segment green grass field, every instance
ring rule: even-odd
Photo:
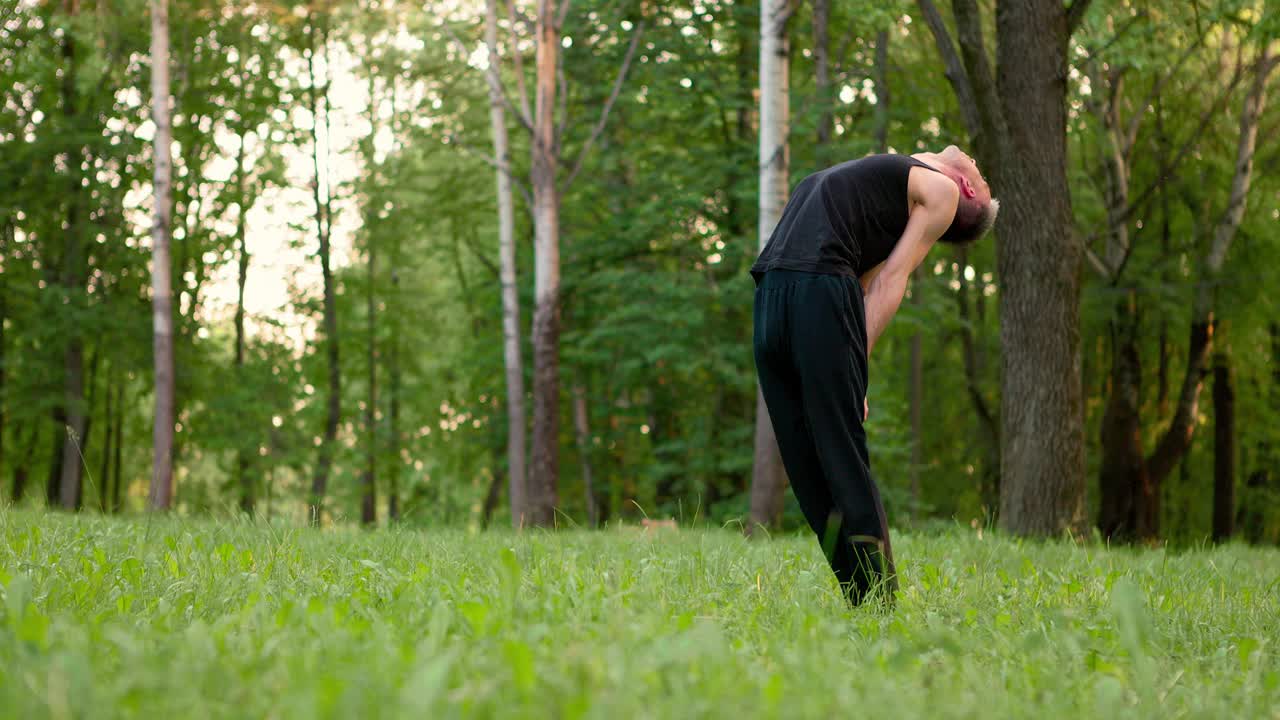
[[[895,611],[844,608],[814,542],[798,536],[750,543],[729,530],[487,533],[283,529],[242,523],[117,520],[0,510],[0,713],[9,718],[144,717],[148,718],[747,717],[1001,718],[1006,717],[1280,718],[1280,551],[1237,546],[1181,552],[1016,541],[964,529],[895,537],[903,590]]]

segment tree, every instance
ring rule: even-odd
[[[324,7],[316,21],[315,13],[308,9],[306,56],[309,82],[307,94],[311,119],[310,132],[314,178],[312,186],[323,288],[323,327],[328,389],[324,434],[321,442],[308,505],[308,516],[311,523],[317,525],[323,521],[324,500],[332,464],[338,427],[341,420],[341,382],[339,349],[340,343],[337,315],[335,283],[331,266],[332,189],[328,180],[329,161],[326,155],[322,164],[319,129],[323,121],[327,142],[331,138],[329,118],[329,101],[328,8]],[[316,73],[317,44],[325,54],[325,79],[322,85]]]
[[[84,293],[87,272],[86,251],[84,240],[85,197],[81,189],[81,167],[87,153],[84,146],[74,148],[70,164],[74,166],[68,174],[67,212],[63,234],[64,241],[59,280],[65,303],[72,313],[63,352],[64,390],[62,411],[63,431],[58,477],[58,499],[63,509],[74,510],[80,505],[82,475],[82,449],[86,434],[87,414],[85,403],[84,357],[85,351],[82,325],[86,300]],[[64,63],[61,87],[62,107],[68,131],[77,132],[84,121],[77,92],[77,37],[72,28],[66,28],[62,37],[61,52]],[[78,0],[66,0],[64,10],[69,18],[75,19],[80,9]]]
[[[561,33],[569,3],[557,7],[555,0],[538,0],[535,27],[535,98],[532,115],[523,92],[523,73],[517,63],[517,87],[521,89],[521,108],[517,111],[500,85],[498,89],[506,108],[517,113],[518,119],[531,136],[531,177],[535,256],[535,281],[532,341],[534,353],[533,422],[531,469],[523,502],[524,520],[536,526],[552,526],[558,501],[559,455],[559,361],[561,326],[560,217],[562,195],[571,186],[604,128],[626,77],[645,23],[638,22],[608,98],[604,102],[598,117],[562,184],[557,173],[563,159],[561,143],[567,118],[557,123],[557,79],[562,76]],[[514,17],[514,7],[508,3],[508,13]]]
[[[787,23],[796,6],[789,0],[765,0],[760,25],[760,123],[759,142],[760,172],[758,246],[762,251],[783,212],[789,189],[789,44]],[[757,389],[754,461],[751,491],[751,527],[774,525],[781,510],[786,479],[775,434],[762,393]]]
[[[559,399],[560,271],[560,198],[556,175],[559,156],[555,123],[556,77],[559,61],[561,18],[557,16],[555,0],[538,0],[536,26],[535,102],[532,123],[532,147],[531,178],[535,235],[535,289],[533,327],[534,369],[534,420],[531,481],[526,504],[530,524],[548,526],[554,524],[554,510],[558,503]]]
[[[981,164],[1004,208],[997,239],[1003,372],[1001,420],[1000,525],[1017,534],[1047,535],[1084,528],[1084,402],[1080,376],[1079,275],[1081,250],[1071,231],[1071,204],[1066,172],[1066,64],[1068,39],[1089,5],[1089,0],[1076,0],[1068,8],[1059,0],[999,0],[996,10],[996,72],[993,77],[983,33],[983,18],[975,0],[952,0],[963,63],[956,53],[950,34],[932,0],[918,1],[937,45]]]
[[[497,33],[497,0],[486,0],[485,41],[488,54],[487,78],[489,87],[490,115],[494,154],[498,165],[495,172],[499,227],[499,261],[502,291],[504,364],[506,381],[507,415],[507,455],[510,503],[513,526],[520,527],[523,523],[526,496],[524,381],[519,329],[520,315],[516,261],[514,209],[509,142],[501,83]],[[517,69],[517,77],[521,84],[521,100],[527,103],[523,87],[523,71]],[[518,49],[512,46],[512,57],[519,57]]]
[[[1214,436],[1214,477],[1212,538],[1216,543],[1228,540],[1234,534],[1235,503],[1236,450],[1234,374],[1231,365],[1230,353],[1220,348],[1215,354],[1213,374]]]
[[[366,239],[366,335],[368,386],[364,419],[366,452],[365,467],[361,476],[361,522],[365,525],[375,525],[377,521],[376,475],[378,448],[377,308],[376,296],[377,274],[377,234],[378,210],[376,206],[377,172],[373,141],[377,133],[378,98],[375,91],[376,68],[371,68],[369,78],[369,108],[370,134],[364,143],[366,171],[372,189],[366,203],[365,233]]]
[[[169,32],[167,0],[152,0],[152,94],[153,116],[156,127],[154,143],[155,172],[154,189],[154,217],[152,229],[153,256],[152,267],[153,289],[155,387],[154,455],[149,506],[154,510],[167,510],[171,507],[173,491],[172,472],[172,455],[174,424],[173,326],[170,269],[170,235],[171,139],[169,71]]]

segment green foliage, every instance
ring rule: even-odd
[[[334,521],[355,517],[367,434],[361,410],[369,395],[367,291],[376,298],[372,334],[379,388],[375,442],[382,513],[394,474],[406,522],[475,525],[489,485],[506,486],[506,399],[487,85],[475,59],[484,25],[478,7],[368,0],[316,4],[180,0],[172,10],[178,390],[178,507],[187,513],[227,512],[242,498],[236,481],[242,462],[260,513],[300,519],[328,401],[325,354],[314,332],[321,314],[311,160],[311,93],[332,91],[333,138],[324,140],[325,190],[333,204],[343,412],[327,509]],[[590,465],[605,518],[635,519],[646,513],[729,523],[743,516],[751,471],[755,392],[750,349],[751,263],[758,248],[756,100],[759,18],[756,6],[719,0],[653,3],[574,2],[564,26],[563,180],[596,127],[634,33],[644,30],[606,125],[573,183],[562,185],[563,310],[560,509],[566,525],[585,520],[584,468]],[[0,0],[0,231],[13,235],[3,248],[3,439],[0,474],[9,490],[22,475],[28,503],[57,467],[66,406],[65,354],[73,338],[85,345],[86,460],[104,488],[121,482],[125,507],[139,507],[149,467],[151,415],[149,34],[145,2],[81,2],[74,17],[60,4]],[[1133,247],[1123,272],[1110,281],[1085,268],[1081,334],[1091,477],[1097,476],[1099,425],[1109,392],[1109,328],[1119,296],[1133,288],[1139,299],[1144,447],[1149,451],[1168,423],[1185,362],[1188,322],[1209,238],[1228,201],[1245,80],[1231,81],[1238,57],[1248,67],[1275,30],[1274,2],[1116,2],[1093,2],[1068,51],[1070,169],[1077,236],[1102,253],[1107,223],[1106,121],[1096,110],[1114,76],[1122,126],[1140,117],[1129,163],[1130,201],[1146,196],[1125,222]],[[962,252],[933,250],[871,361],[872,466],[896,522],[933,517],[969,522],[997,512],[1001,278],[993,242],[1018,242],[1002,236]],[[792,181],[818,168],[876,150],[880,129],[893,151],[910,152],[969,142],[932,36],[912,2],[831,4],[828,91],[817,88],[813,7],[802,2],[791,20]],[[1277,465],[1273,288],[1279,280],[1274,101],[1265,114],[1245,218],[1222,275],[1211,282],[1221,320],[1217,342],[1232,349],[1240,389],[1237,407],[1241,479]],[[1213,420],[1206,388],[1186,469],[1164,488],[1165,535],[1182,543],[1208,533]],[[517,206],[517,276],[528,388],[534,251],[525,189],[531,141],[509,112]],[[233,317],[224,300],[247,250],[249,294],[279,285],[290,289],[278,313],[248,314],[243,367],[235,364]],[[513,51],[503,17],[501,78],[517,106],[516,52],[528,77],[534,61],[531,33],[518,21]],[[1240,491],[1240,507],[1263,518],[1261,538],[1275,538],[1280,519],[1274,483]],[[917,336],[923,351],[923,433],[914,439],[910,422],[911,347]],[[585,391],[589,430],[584,453],[573,424],[572,387]],[[886,87],[876,86],[876,42],[885,33]],[[824,112],[834,124],[830,144],[815,143]],[[313,52],[322,87],[311,88],[305,60]],[[117,478],[109,438],[124,439]],[[372,250],[380,261],[371,281],[364,265]],[[380,101],[371,114],[363,96],[370,90]],[[785,527],[803,524],[792,506]]]
[[[829,717],[855,707],[891,707],[900,716],[938,718],[1157,715],[1268,717],[1280,706],[1280,668],[1276,656],[1280,596],[1272,577],[1277,551],[1234,546],[1179,552],[1024,542],[955,528],[896,537],[904,581],[896,610],[846,609],[816,545],[807,537],[753,543],[723,530],[646,533],[636,528],[548,534],[315,531],[244,523],[103,520],[5,512],[0,521],[0,706],[18,717],[153,717],[197,711],[204,717],[725,717]]]

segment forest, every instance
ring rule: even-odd
[[[0,468],[5,504],[105,514],[166,510],[181,516],[251,516],[302,525],[592,527],[662,518],[749,530],[802,528],[759,398],[751,350],[752,264],[795,183],[814,171],[871,153],[969,148],[1004,204],[994,235],[968,248],[936,247],[925,260],[870,363],[868,435],[874,471],[894,526],[995,526],[1023,535],[1080,534],[1133,542],[1280,541],[1280,176],[1280,109],[1271,101],[1280,63],[1280,10],[1269,0],[938,1],[497,0],[2,0],[0,14]]]

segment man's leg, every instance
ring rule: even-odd
[[[754,350],[760,384],[792,490],[806,520],[818,539],[825,556],[846,595],[851,582],[852,553],[840,536],[842,518],[828,488],[808,421],[805,417],[802,386],[792,353],[789,316],[797,294],[804,292],[804,285],[819,281],[817,276],[795,273],[778,273],[766,280],[763,288],[756,292],[754,326]],[[795,311],[801,314],[806,310],[802,307]]]
[[[872,479],[863,420],[867,381],[865,318],[860,287],[854,278],[827,276],[807,285],[802,300],[794,305],[790,338],[800,384],[805,419],[812,431],[813,444],[834,505],[841,518],[837,551],[833,564],[842,583],[846,585],[852,602],[858,603],[883,582],[891,599],[896,583],[888,527],[878,489]]]
[[[795,365],[790,355],[788,332],[789,298],[797,292],[796,283],[812,282],[812,278],[802,277],[784,283],[771,278],[756,293],[754,313],[754,351],[759,381],[792,490],[808,523],[819,539],[826,557],[839,578],[844,563],[836,564],[835,559],[839,544],[839,517],[832,500],[803,410],[802,391]]]

